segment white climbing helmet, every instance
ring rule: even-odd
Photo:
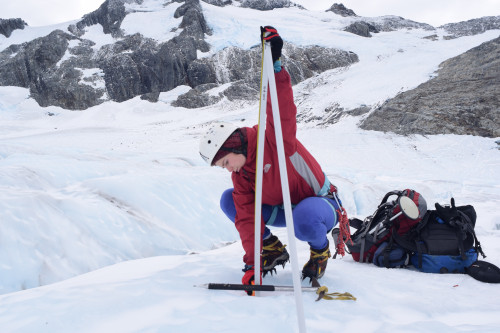
[[[208,132],[201,138],[199,148],[200,155],[204,159],[207,164],[212,165],[213,160],[217,153],[224,143],[238,127],[233,124],[224,122],[220,122],[212,125]]]

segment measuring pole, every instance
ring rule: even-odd
[[[255,274],[254,281],[255,285],[261,285],[261,244],[262,240],[261,231],[262,198],[263,176],[263,168],[264,146],[266,122],[266,111],[268,87],[268,76],[264,66],[264,43],[263,41],[262,50],[261,73],[261,83],[259,109],[258,136],[257,140],[256,175],[255,204],[255,209],[254,236],[255,240],[254,245],[254,268]],[[256,292],[256,296],[258,296],[258,292]]]
[[[299,269],[296,246],[292,210],[285,155],[283,139],[278,100],[276,84],[270,43],[266,42],[264,49],[264,71],[268,78],[274,125],[281,182],[283,197],[284,210],[285,214],[288,237],[288,241],[290,246],[290,255],[292,267],[292,274],[297,314],[299,325],[299,332],[306,332],[300,276],[301,272]],[[267,81],[263,82],[267,85]]]

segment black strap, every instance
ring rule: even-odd
[[[365,239],[364,236],[361,240],[360,255],[359,262],[363,262],[365,243]]]
[[[415,234],[420,236],[420,231],[426,226],[429,220],[432,211],[427,211],[422,219],[413,229],[408,232],[407,236],[402,236],[395,232],[392,233],[392,236],[397,244],[407,250],[414,252],[422,251],[422,245],[417,243],[419,240],[419,236],[415,241],[411,241],[411,236]]]
[[[393,238],[391,237],[389,241],[387,246],[385,247],[384,252],[384,262],[383,260],[384,265],[386,268],[390,268],[389,264],[390,264],[389,256],[391,251],[393,247]]]
[[[375,213],[371,216],[369,217],[367,222],[364,227],[364,229],[360,235],[359,237],[361,242],[360,253],[360,257],[359,262],[364,262],[364,252],[365,248],[366,236],[371,227],[371,225],[374,219],[379,211],[379,209],[377,209]]]
[[[455,230],[457,237],[459,251],[460,257],[461,255],[462,260],[466,260],[466,255],[464,245],[464,241],[465,237],[464,236],[465,234],[461,228],[455,228]]]
[[[363,221],[359,219],[355,218],[351,218],[350,220],[349,218],[349,226],[357,230],[361,229],[363,226]]]
[[[481,254],[483,258],[487,258],[483,251],[480,243],[476,235],[472,222],[467,214],[463,213],[462,211],[458,210],[459,215],[465,220],[465,224],[466,230],[467,231],[473,236],[474,240],[474,247],[476,251],[477,252]]]
[[[394,204],[390,203],[386,203],[389,196],[394,195],[400,195],[403,191],[391,191],[385,195],[381,203],[378,207],[376,211],[372,215],[365,219],[363,226],[359,229],[360,233],[358,237],[361,243],[360,248],[360,255],[359,262],[364,262],[365,258],[367,263],[369,259],[364,257],[366,239],[367,235],[372,227],[373,222],[376,220],[378,221],[377,229],[375,231],[374,241],[376,241],[378,231],[384,224],[388,228],[392,226],[387,225],[388,215],[389,210],[393,209]]]
[[[389,268],[389,256],[390,250],[388,246],[384,249],[383,262],[384,266],[387,268]]]
[[[401,196],[400,195],[404,192],[403,191],[399,191],[395,190],[395,191],[388,192],[383,198],[380,205],[379,206],[379,207],[385,203],[386,203],[389,197],[393,195]]]
[[[424,251],[423,247],[423,243],[417,240],[415,242],[417,248],[418,258],[418,268],[422,268],[422,254]]]

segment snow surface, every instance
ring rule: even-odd
[[[243,251],[236,231],[217,206],[221,193],[232,184],[226,171],[205,166],[198,154],[198,140],[213,120],[233,121],[245,126],[256,124],[258,104],[222,102],[215,106],[193,110],[171,107],[170,102],[190,88],[182,86],[160,95],[160,102],[153,104],[137,98],[123,103],[108,102],[79,113],[55,107],[40,108],[24,88],[0,86],[0,332],[298,332],[294,293],[262,293],[261,297],[248,297],[242,292],[212,291],[193,286],[210,282],[240,283]],[[500,151],[495,139],[470,136],[443,135],[406,137],[358,129],[359,117],[345,117],[329,128],[299,123],[298,136],[320,162],[330,179],[340,188],[342,200],[350,216],[363,218],[372,213],[385,193],[395,189],[412,188],[422,193],[431,207],[435,202],[448,203],[453,196],[458,205],[473,204],[478,214],[476,231],[490,262],[500,266]],[[453,40],[427,41],[428,30],[404,30],[362,38],[339,30],[344,19],[332,14],[293,9],[262,12],[232,7],[220,8],[201,3],[213,32],[208,41],[217,49],[231,44],[246,48],[256,45],[259,25],[274,24],[286,40],[301,45],[315,44],[352,50],[360,56],[360,62],[348,68],[329,71],[293,87],[300,113],[323,114],[325,108],[335,103],[344,108],[378,104],[402,90],[410,89],[429,79],[442,61],[498,36],[499,30]],[[350,256],[329,261],[327,272],[320,282],[332,291],[351,292],[358,301],[315,301],[315,294],[303,294],[307,332],[499,332],[500,286],[485,284],[461,274],[437,275],[399,269],[389,270],[354,262]],[[292,285],[291,264],[276,275],[263,279],[265,284]],[[125,21],[128,31],[146,34],[152,30],[143,24],[145,18],[136,13],[138,21]],[[40,36],[42,30],[32,28],[13,32],[16,42]],[[309,253],[307,244],[297,241],[299,265],[307,261]],[[154,19],[169,11],[149,0],[142,4],[155,9]],[[86,31],[105,42],[96,26]],[[272,230],[287,244],[285,229]],[[0,35],[1,48],[9,45]]]

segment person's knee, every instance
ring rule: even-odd
[[[309,241],[314,238],[317,237],[318,230],[320,226],[319,224],[315,223],[311,223],[311,219],[301,218],[295,219],[294,217],[294,228],[297,239],[301,240],[302,241]]]
[[[335,207],[326,199],[317,197],[311,197],[303,200],[294,210],[294,220],[296,235],[298,239],[308,241],[319,237],[323,237],[336,223],[337,218],[336,217]]]
[[[229,189],[225,190],[221,196],[220,203],[220,207],[226,216],[234,222],[236,211],[233,198],[232,195],[234,189],[230,188],[232,189]]]

